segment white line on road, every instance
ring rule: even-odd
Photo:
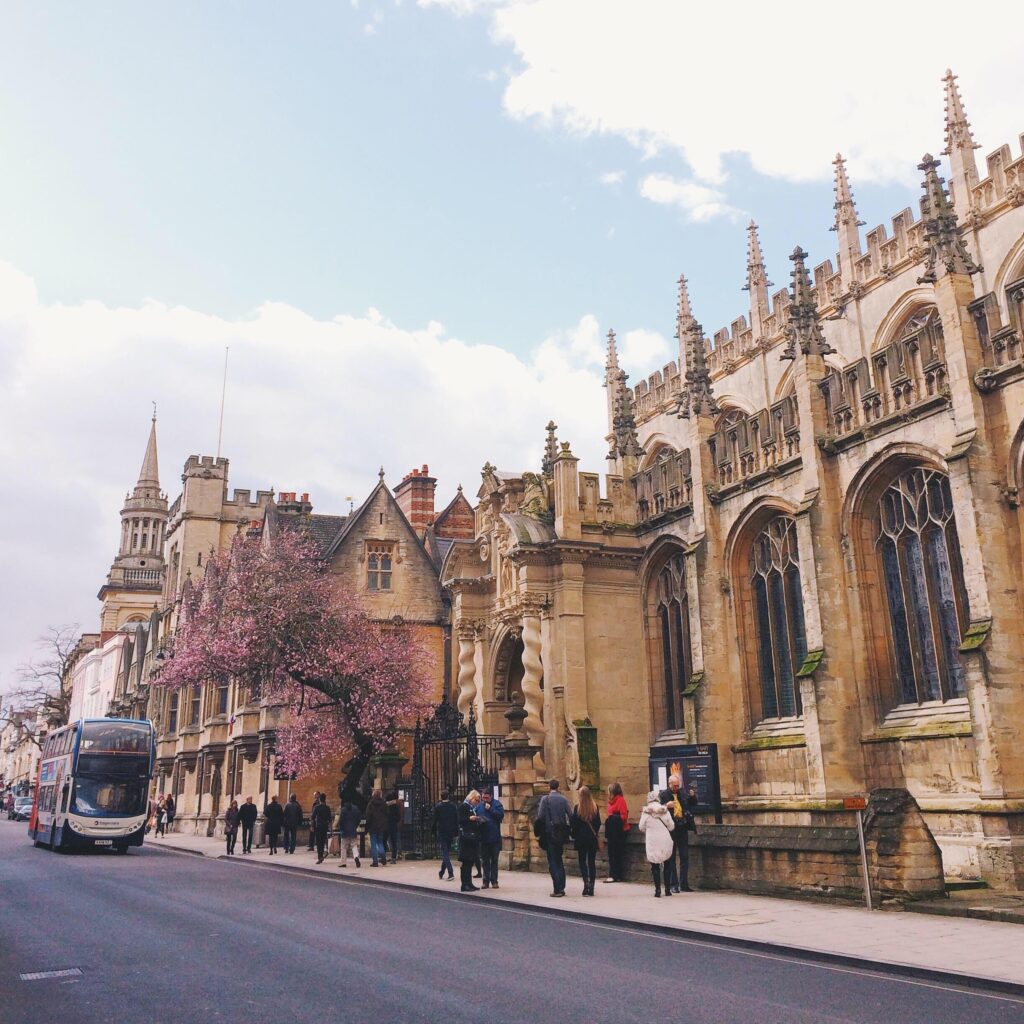
[[[65,969],[23,973],[19,975],[21,981],[29,981],[44,980],[77,976],[81,976],[83,973],[79,967]]]

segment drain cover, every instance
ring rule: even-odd
[[[66,969],[24,973],[19,974],[20,980],[27,981],[43,980],[76,976],[81,976],[83,973],[80,968],[75,967]]]

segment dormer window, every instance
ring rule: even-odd
[[[393,545],[377,542],[372,542],[368,545],[367,554],[367,590],[372,591],[390,591],[392,587],[392,577]]]

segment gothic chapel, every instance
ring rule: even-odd
[[[955,75],[945,75],[947,184],[931,154],[920,159],[920,215],[907,209],[863,235],[842,156],[835,157],[836,260],[812,265],[799,245],[793,250],[790,288],[770,294],[756,226],[750,223],[747,262],[748,313],[707,339],[680,277],[677,315],[679,358],[630,388],[618,365],[614,333],[609,332],[606,373],[610,474],[585,473],[550,423],[544,464],[535,474],[484,466],[473,539],[453,543],[441,568],[451,598],[460,710],[474,706],[487,732],[503,732],[513,694],[521,694],[535,769],[577,785],[621,782],[634,808],[648,787],[651,753],[685,743],[717,743],[724,822],[800,827],[853,823],[843,801],[878,789],[909,790],[937,843],[946,875],[982,878],[995,887],[1024,889],[1024,572],[1021,555],[1024,538],[1024,157],[1003,145],[987,156],[982,178]]]

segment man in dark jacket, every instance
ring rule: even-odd
[[[278,840],[283,824],[283,809],[279,802],[276,793],[271,798],[269,803],[265,805],[264,812],[265,834],[269,848],[269,854],[274,856],[277,852]]]
[[[317,863],[321,864],[325,860],[328,835],[332,818],[331,812],[326,800],[326,795],[321,793],[317,802],[314,806],[310,816],[310,827],[314,837],[317,854]]]
[[[258,814],[258,810],[252,796],[248,796],[245,801],[239,808],[239,822],[241,826],[243,847],[243,854],[250,854],[252,850],[253,833]]]
[[[283,849],[286,854],[294,854],[296,845],[297,831],[302,822],[304,813],[303,809],[297,798],[296,794],[292,793],[283,810]]]
[[[348,800],[343,803],[339,816],[339,829],[341,868],[347,867],[348,854],[350,849],[354,857],[356,869],[361,867],[358,842],[358,827],[362,818],[362,812],[352,801]]]
[[[391,862],[396,864],[400,851],[400,834],[401,826],[404,815],[404,803],[397,788],[393,788],[386,796],[386,802],[388,809],[388,820],[387,839],[391,852]]]
[[[312,825],[312,820],[310,820],[310,824],[308,840],[308,851],[312,852],[314,848],[315,837]],[[314,809],[319,801],[321,795],[320,791],[315,791],[312,800],[312,806]]]
[[[541,799],[537,815],[546,838],[546,851],[549,869],[553,885],[552,897],[565,897],[566,875],[563,859],[564,848],[571,835],[570,822],[572,808],[566,798],[559,792],[560,784],[556,778],[549,781],[549,793]]]
[[[659,799],[662,804],[668,806],[673,818],[673,855],[665,865],[665,887],[674,892],[691,892],[688,882],[689,827],[693,821],[692,813],[698,802],[696,791],[692,785],[684,794],[682,787],[682,781],[680,775],[672,774],[668,780],[668,788],[659,792]]]
[[[500,800],[494,797],[492,789],[484,789],[481,802],[477,808],[477,814],[482,820],[480,833],[481,837],[482,885],[483,889],[498,888],[498,859],[501,848],[501,824],[505,812]]]
[[[176,813],[176,806],[173,794],[169,794],[165,801],[166,825],[166,831],[170,832]]]
[[[441,857],[441,867],[439,871],[439,879],[444,878],[446,870],[448,881],[454,878],[453,868],[450,857],[451,844],[458,834],[459,824],[458,808],[451,802],[449,790],[445,789],[440,793],[441,799],[434,807],[433,820],[433,830],[436,835]]]

